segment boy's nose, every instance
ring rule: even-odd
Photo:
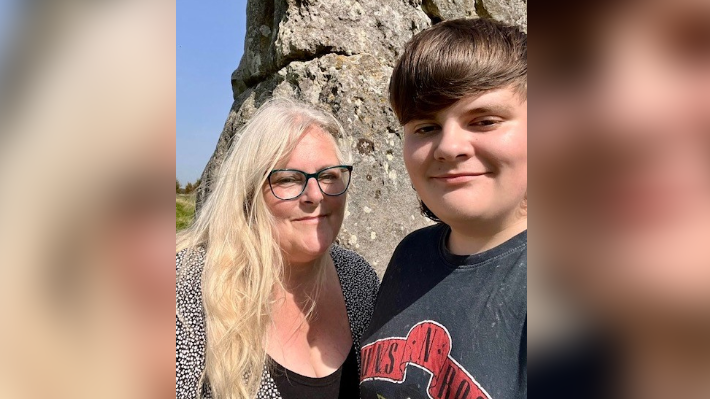
[[[435,144],[434,153],[434,159],[441,161],[453,161],[459,159],[463,159],[471,157],[474,153],[471,141],[471,133],[466,131],[459,126],[450,126],[443,126],[442,129],[439,142]]]

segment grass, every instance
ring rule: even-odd
[[[176,194],[176,231],[179,231],[189,226],[192,221],[194,217],[195,209],[195,199],[196,197],[194,193],[190,194]]]

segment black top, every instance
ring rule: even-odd
[[[405,398],[514,399],[525,398],[527,394],[526,342],[527,296],[527,232],[522,232],[501,245],[481,253],[467,256],[454,255],[445,247],[451,229],[443,223],[416,231],[405,238],[395,251],[382,281],[371,324],[363,335],[361,357],[362,361],[361,394],[363,399],[392,399]]]
[[[327,376],[319,378],[308,377],[298,374],[287,369],[272,360],[273,366],[272,376],[281,395],[285,399],[298,399],[302,398],[315,399],[333,399],[337,398],[344,399],[359,399],[359,390],[358,379],[359,375],[356,357],[356,352],[353,346],[343,364],[333,373]]]

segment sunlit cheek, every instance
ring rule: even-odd
[[[433,149],[432,143],[428,142],[419,141],[412,139],[405,139],[403,155],[405,166],[411,179],[415,186],[421,183],[425,178],[426,170],[429,159],[433,157],[432,153]]]
[[[339,231],[341,226],[344,219],[345,212],[347,200],[346,194],[341,196],[333,198],[335,199],[334,205],[332,209],[332,217],[328,219],[334,232]]]

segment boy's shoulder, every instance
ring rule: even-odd
[[[449,228],[446,224],[440,222],[432,225],[421,228],[411,232],[402,239],[398,245],[396,251],[405,250],[409,250],[428,244],[437,243],[447,232]]]

